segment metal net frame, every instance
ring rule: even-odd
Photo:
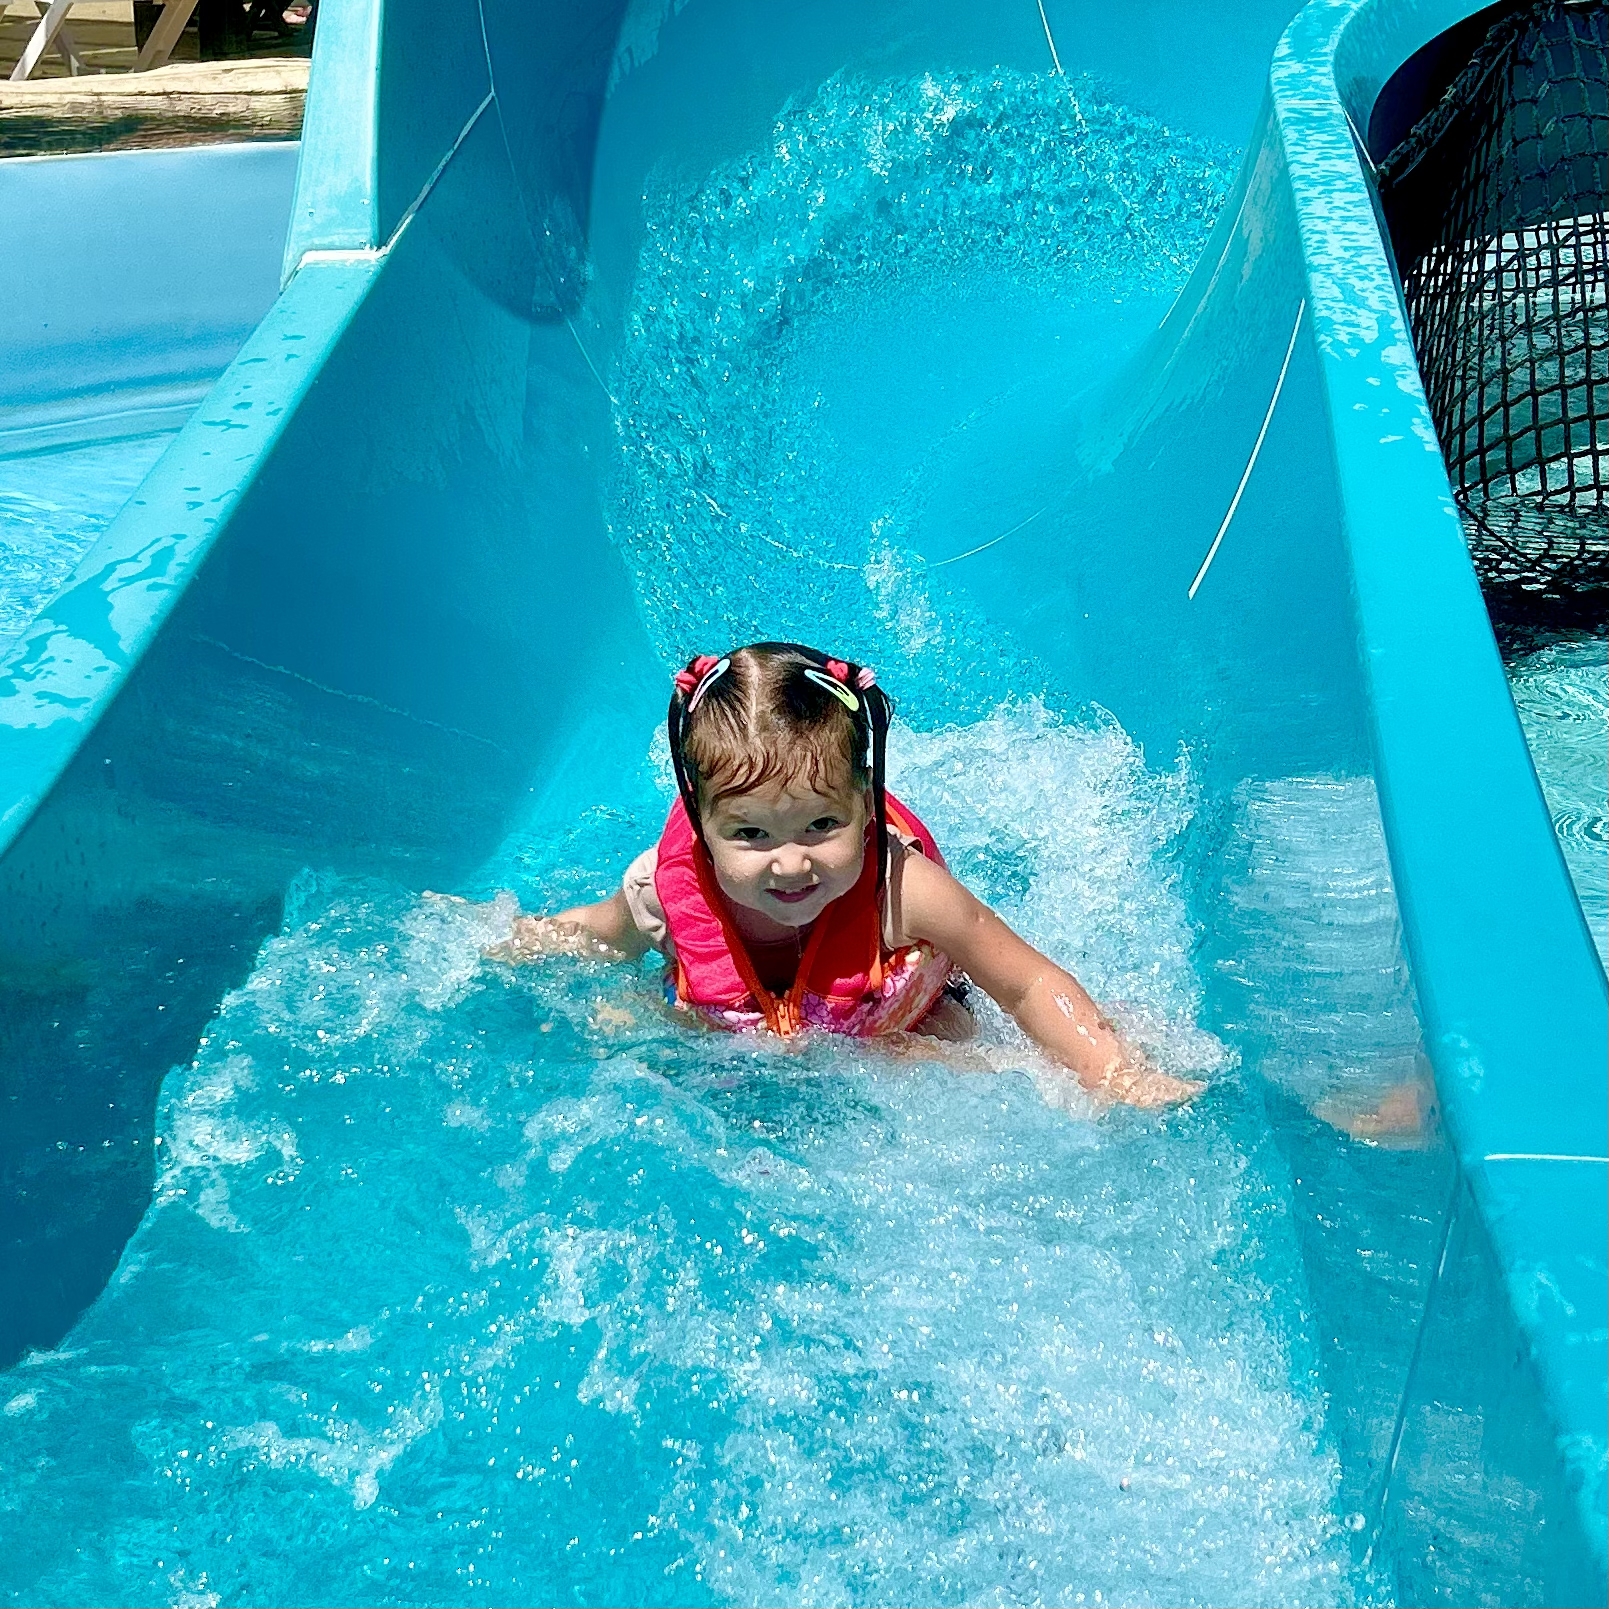
[[[1513,10],[1494,23],[1444,93],[1375,169],[1426,392],[1470,545],[1488,600],[1506,611],[1561,623],[1598,623],[1609,593],[1609,122],[1609,0],[1544,0]]]

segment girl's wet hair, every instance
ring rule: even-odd
[[[701,831],[703,811],[723,799],[745,794],[771,783],[800,783],[831,797],[868,785],[873,793],[881,881],[886,863],[887,822],[884,783],[886,736],[892,706],[869,669],[794,643],[766,642],[740,647],[721,659],[697,655],[677,677],[668,715],[669,744],[682,801],[696,829]]]

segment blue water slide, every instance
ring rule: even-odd
[[[63,442],[86,419],[187,420],[137,493],[0,665],[0,965],[13,1222],[2,1278],[16,1294],[5,1351],[53,1343],[106,1277],[150,1187],[149,1150],[127,1162],[167,1067],[188,1057],[218,998],[244,976],[297,871],[312,863],[424,885],[474,886],[515,825],[558,828],[598,800],[599,778],[635,767],[663,702],[664,668],[601,510],[613,439],[610,387],[651,174],[696,171],[765,140],[775,114],[852,63],[884,73],[955,64],[1096,71],[1149,111],[1207,139],[1245,141],[1244,165],[1205,251],[1159,328],[1104,350],[990,531],[937,517],[917,535],[941,592],[1165,758],[1186,743],[1218,798],[1257,778],[1373,775],[1428,1054],[1456,1162],[1431,1284],[1367,1522],[1406,1602],[1450,1602],[1446,1559],[1491,1547],[1498,1602],[1605,1601],[1605,977],[1565,867],[1510,697],[1424,398],[1371,177],[1370,118],[1397,68],[1476,9],[1468,0],[1315,0],[1285,28],[1287,7],[1241,7],[1183,47],[1184,7],[998,8],[828,3],[780,12],[718,0],[583,7],[491,0],[349,0],[324,6],[287,232],[283,149],[0,166],[0,198],[70,268],[50,289],[73,329],[8,325],[0,445]],[[106,273],[80,190],[147,197],[139,320]],[[952,507],[968,508],[979,471],[962,456],[945,470]],[[279,295],[261,286],[264,238],[286,240]],[[1450,1413],[1479,1433],[1455,1445],[1439,1432]],[[122,1193],[88,1186],[121,1166]]]

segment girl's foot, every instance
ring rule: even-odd
[[[1395,1149],[1416,1149],[1425,1145],[1434,1103],[1426,1089],[1417,1082],[1405,1082],[1391,1088],[1369,1105],[1360,1106],[1335,1097],[1318,1103],[1313,1109],[1315,1116],[1357,1140]]]

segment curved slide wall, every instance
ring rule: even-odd
[[[23,1296],[16,1345],[50,1342],[105,1275],[128,1228],[74,1216],[83,1176],[50,1154],[58,1130],[116,1101],[136,1115],[277,919],[286,880],[309,861],[468,883],[517,819],[568,820],[603,767],[637,761],[663,682],[599,512],[598,476],[610,446],[604,373],[635,253],[642,178],[657,163],[701,164],[755,141],[777,106],[850,61],[1043,65],[1046,42],[1033,6],[1003,38],[995,18],[823,4],[796,32],[745,7],[571,8],[454,1],[429,8],[356,0],[323,19],[281,296],[129,506],[0,671],[0,961],[6,984],[6,1094],[50,1088],[52,1105],[10,1139],[26,1198],[7,1282]],[[1310,5],[1282,38],[1238,187],[1205,256],[1164,325],[1067,425],[1075,472],[1053,514],[945,572],[946,585],[1163,755],[1187,738],[1209,757],[1209,782],[1371,770],[1376,777],[1428,1046],[1460,1165],[1438,1273],[1377,1499],[1407,1601],[1438,1601],[1436,1551],[1516,1520],[1503,1494],[1527,1493],[1515,1571],[1546,1602],[1602,1601],[1604,1424],[1604,979],[1556,847],[1454,517],[1356,139],[1390,73],[1467,4]],[[1280,17],[1246,15],[1192,53],[1171,48],[1180,19],[1114,8],[1081,23],[1048,10],[1062,55],[1140,87],[1151,109],[1209,136],[1237,138]],[[1456,1471],[1438,1425],[1453,1411],[1481,1434]]]

